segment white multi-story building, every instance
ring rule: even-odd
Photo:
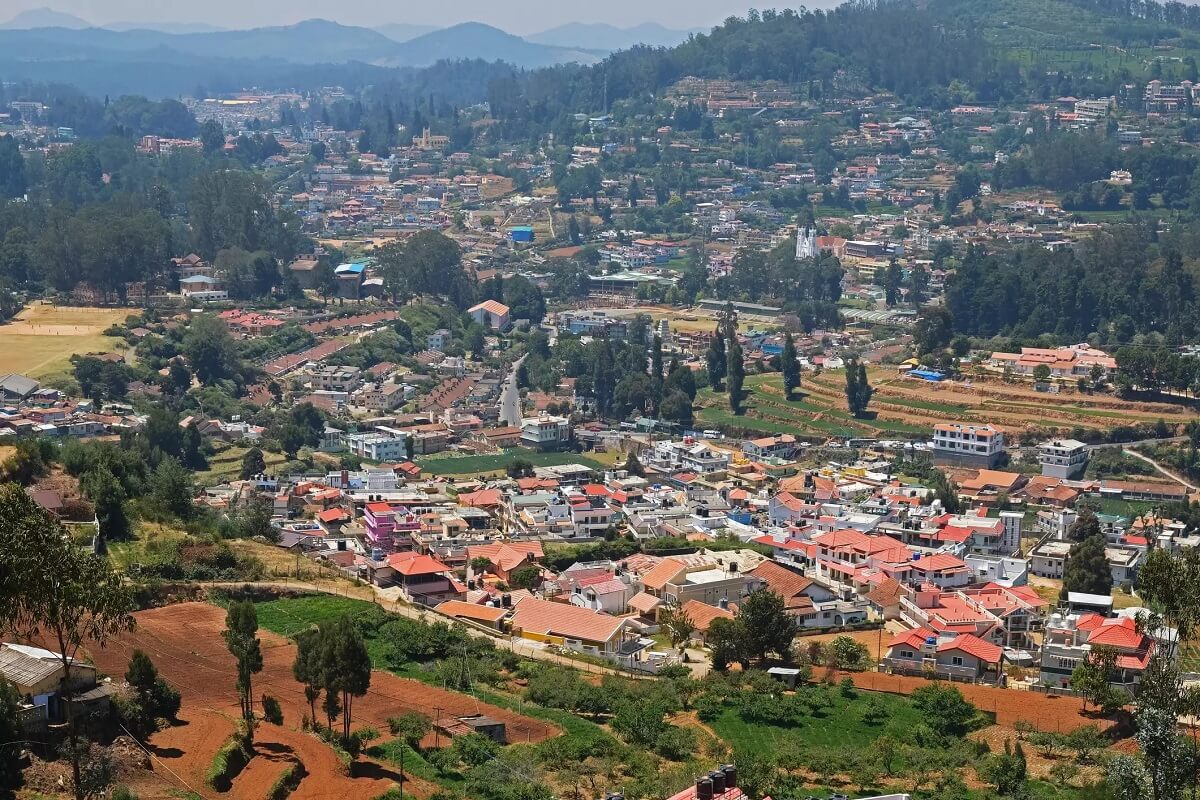
[[[991,425],[979,425],[967,423],[943,423],[935,426],[932,444],[932,453],[935,460],[942,463],[961,464],[970,466],[989,467],[995,466],[1005,451],[1005,443],[1003,431]]]
[[[367,460],[386,462],[391,461],[404,461],[407,457],[407,445],[408,435],[391,432],[363,432],[365,433],[346,434],[343,438],[344,444],[348,451],[354,455]]]
[[[567,418],[543,413],[537,416],[523,419],[521,423],[521,441],[524,446],[539,449],[554,449],[569,441],[571,434],[570,423]]]
[[[698,475],[707,475],[728,470],[731,460],[730,453],[710,447],[705,443],[686,439],[681,442],[673,441],[656,442],[653,449],[643,454],[643,463],[660,471],[668,473],[685,472],[692,472]]]
[[[1071,439],[1056,439],[1040,444],[1037,449],[1039,462],[1042,466],[1042,476],[1064,479],[1075,479],[1082,475],[1088,463],[1089,451],[1085,443]]]
[[[330,366],[317,367],[311,374],[312,387],[317,390],[346,393],[354,391],[362,385],[361,371],[358,367],[344,366]]]

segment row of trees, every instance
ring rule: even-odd
[[[354,698],[365,695],[370,685],[372,662],[360,632],[349,617],[344,617],[303,633],[297,637],[297,652],[293,665],[293,675],[305,688],[305,696],[310,705],[310,723],[316,728],[319,724],[316,714],[316,700],[324,693],[323,709],[330,732],[339,714],[342,718],[341,740],[345,746],[352,743],[351,729]]]
[[[1043,248],[1020,249],[1003,254],[985,254],[977,248],[969,248],[954,275],[947,281],[946,302],[955,332],[984,337],[1011,335],[1030,338],[1049,333],[1075,342],[1097,336],[1122,344],[1131,343],[1137,333],[1160,333],[1168,344],[1179,344],[1195,337],[1200,331],[1196,309],[1198,289],[1194,271],[1185,267],[1184,258],[1200,255],[1193,243],[1198,242],[1192,229],[1174,239],[1170,247],[1157,243],[1154,231],[1139,225],[1118,225],[1098,233],[1074,249],[1052,253]]]
[[[1187,396],[1200,391],[1200,359],[1175,353],[1167,349],[1144,346],[1123,346],[1114,353],[1117,364],[1115,382],[1122,391],[1176,392]]]

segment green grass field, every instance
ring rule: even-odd
[[[1090,502],[1098,504],[1100,509],[1099,513],[1117,516],[1121,516],[1132,519],[1151,510],[1157,504],[1151,501],[1128,501],[1117,498],[1101,497],[1103,498],[1088,498]]]
[[[537,467],[579,464],[602,470],[609,466],[594,458],[573,453],[540,453],[517,449],[512,449],[496,455],[431,457],[427,458],[419,458],[415,461],[424,471],[434,475],[444,475],[461,476],[483,474],[501,471],[517,460],[524,460]]]
[[[377,606],[372,602],[331,595],[312,595],[303,597],[277,599],[256,604],[259,624],[270,631],[289,638],[315,625],[335,620],[345,616],[353,617]]]
[[[770,752],[783,740],[798,737],[808,746],[849,747],[868,747],[873,741],[886,733],[902,732],[910,729],[921,721],[921,716],[905,698],[891,694],[858,692],[855,697],[847,698],[837,691],[829,692],[833,705],[824,717],[805,716],[797,725],[785,727],[743,720],[737,708],[728,708],[711,724],[714,731],[735,749],[756,752]],[[867,708],[868,701],[873,704],[881,704],[887,711],[887,720],[884,724],[872,726],[862,722],[863,711]]]

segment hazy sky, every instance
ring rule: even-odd
[[[23,10],[48,6],[100,25],[117,22],[202,22],[229,28],[286,24],[319,16],[348,24],[368,26],[389,23],[411,23],[445,25],[472,20],[488,23],[517,34],[533,33],[571,21],[600,22],[628,26],[655,21],[673,29],[715,25],[731,14],[743,14],[750,5],[771,7],[753,0],[608,0],[601,2],[582,2],[575,0],[446,0],[442,2],[416,2],[401,0],[353,0],[341,3],[327,0],[203,0],[199,3],[175,0],[0,0],[0,20]],[[828,7],[834,0],[809,0],[808,7]]]

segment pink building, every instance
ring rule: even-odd
[[[397,536],[401,539],[400,546],[405,545],[409,534],[420,530],[420,519],[405,506],[383,502],[367,503],[364,512],[364,522],[368,538],[373,546],[389,551],[397,549]]]

